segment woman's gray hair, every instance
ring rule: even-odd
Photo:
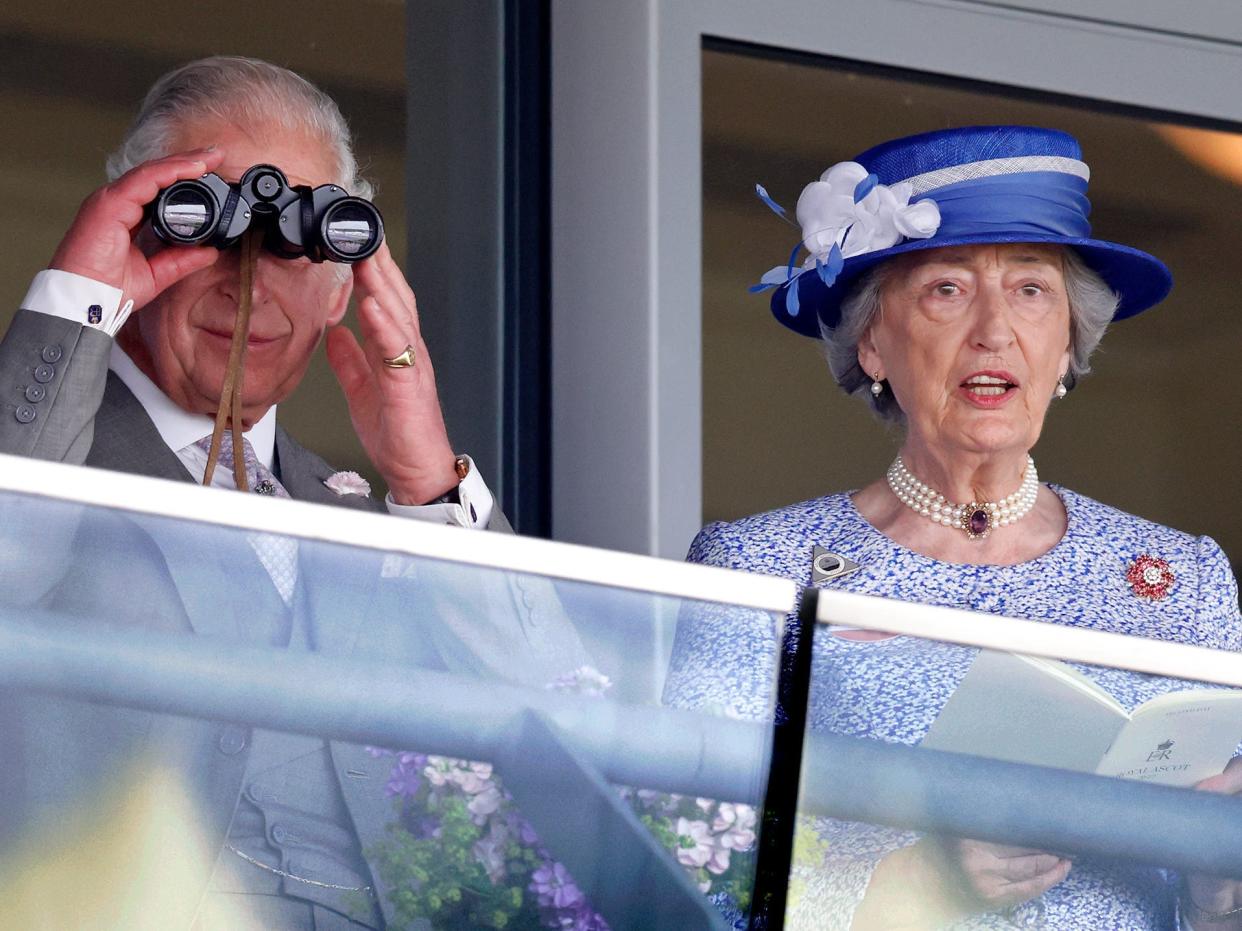
[[[904,422],[904,415],[891,390],[886,389],[877,397],[870,392],[873,375],[863,371],[858,359],[858,344],[880,312],[884,290],[898,266],[896,262],[886,261],[864,274],[841,304],[839,324],[834,329],[821,324],[821,332],[830,369],[838,384],[849,394],[864,397],[882,419],[900,424]],[[1073,248],[1063,248],[1063,272],[1070,311],[1070,362],[1064,381],[1067,388],[1072,388],[1079,379],[1090,371],[1089,360],[1115,314],[1120,298],[1097,273],[1090,269]]]
[[[360,177],[349,128],[334,100],[296,73],[255,58],[216,56],[193,61],[162,76],[152,86],[118,149],[107,159],[107,174],[111,181],[145,161],[169,155],[179,130],[198,120],[222,119],[244,126],[250,123],[274,124],[292,133],[306,132],[323,140],[336,165],[336,182],[356,196],[370,198],[374,192],[370,183]]]

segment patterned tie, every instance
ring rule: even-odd
[[[297,542],[293,538],[257,532],[247,533],[247,539],[275,586],[286,606],[290,606],[298,577]],[[246,474],[252,493],[285,498],[291,497],[272,472],[259,461],[248,439],[243,438],[243,461]],[[234,454],[231,431],[224,431],[218,465],[226,475],[232,475],[234,464]],[[210,449],[211,435],[197,441],[196,446],[207,454]]]

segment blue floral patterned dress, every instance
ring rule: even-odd
[[[865,521],[847,494],[832,495],[733,522],[708,525],[696,538],[687,557],[693,561],[780,576],[810,586],[812,550],[817,545],[857,562],[862,568],[822,587],[1231,650],[1242,648],[1236,581],[1224,553],[1210,537],[1197,538],[1127,514],[1062,488],[1054,487],[1068,513],[1068,532],[1052,550],[1036,559],[1009,567],[940,563],[899,546]],[[866,643],[829,635],[815,638],[809,726],[908,745],[918,744],[973,661],[975,650],[904,637]],[[1079,859],[1066,880],[1017,910],[974,916],[955,928],[1035,927],[1123,931],[1176,928],[1174,889],[1160,870]],[[679,624],[665,700],[686,707],[711,706],[749,717],[766,716],[779,646],[775,633],[753,627],[742,631],[725,617],[706,614]],[[919,838],[915,833],[817,818],[813,826],[820,839],[812,861],[795,863],[789,927],[846,930],[880,859]],[[1166,679],[1095,667],[1089,674],[1123,704],[1130,708],[1182,684]],[[1140,597],[1126,573],[1131,562],[1143,554],[1167,561],[1175,578],[1161,598]]]

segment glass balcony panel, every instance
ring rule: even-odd
[[[1242,805],[1223,791],[1240,782],[1233,760],[1242,742],[1242,656],[1228,651],[839,592],[819,591],[817,613],[800,628],[811,637],[810,679],[794,849],[787,888],[787,928],[966,927],[1174,927],[1174,912],[1189,894],[1207,896],[1203,907],[1223,911],[1207,876],[1242,876],[1236,837],[1242,825]]]
[[[777,651],[751,664],[745,690],[719,678],[708,658],[687,654],[667,681],[675,637],[728,629],[774,644],[795,594],[790,583],[700,567],[37,462],[5,458],[0,486],[0,718],[6,750],[0,762],[0,874],[11,893],[0,906],[0,926],[72,925],[80,914],[100,915],[100,926],[130,926],[126,915],[154,915],[159,927],[280,927],[288,908],[320,910],[372,927],[564,927],[722,927],[745,914],[753,894],[775,702]],[[707,699],[745,693],[745,704]]]

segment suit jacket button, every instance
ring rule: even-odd
[[[221,752],[226,755],[237,755],[246,745],[246,734],[243,728],[237,727],[227,727],[221,735],[218,741],[218,745]]]
[[[24,424],[32,423],[37,417],[37,412],[33,407],[24,404],[16,407],[15,413],[15,417],[18,422]]]
[[[53,380],[55,376],[55,370],[50,364],[41,364],[34,369],[33,376],[37,382],[45,384]]]
[[[54,364],[63,358],[63,350],[61,346],[57,345],[48,345],[43,348],[41,355],[44,362],[50,364]]]
[[[46,388],[41,384],[35,384],[27,385],[24,394],[26,400],[32,403],[40,403],[46,396]]]

